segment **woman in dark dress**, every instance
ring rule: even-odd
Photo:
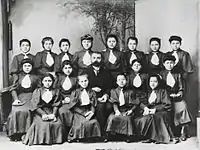
[[[54,81],[54,77],[49,72],[42,77],[42,87],[34,91],[31,102],[32,107],[30,109],[33,114],[33,122],[31,126],[23,139],[23,143],[27,145],[32,145],[47,144],[49,145],[54,144],[58,144],[63,143],[64,139],[64,128],[57,114],[58,107],[62,104],[59,98],[59,90],[56,90],[52,88],[53,83]]]
[[[106,131],[108,134],[108,136],[114,134],[122,135],[125,136],[126,142],[130,142],[131,141],[131,137],[135,134],[134,128],[132,123],[133,115],[134,117],[134,112],[136,108],[140,103],[139,99],[137,98],[136,97],[136,93],[132,90],[127,89],[125,88],[127,80],[124,74],[119,74],[117,77],[117,83],[118,87],[115,89],[111,90],[110,102],[112,103],[114,111],[114,113],[110,114],[109,119],[108,117]],[[105,143],[107,140],[108,139],[105,139]]]
[[[58,113],[63,124],[64,124],[66,133],[65,135],[67,139],[67,135],[71,126],[73,117],[73,113],[69,110],[70,96],[72,92],[72,91],[76,89],[76,86],[77,78],[73,76],[73,68],[72,64],[69,60],[65,60],[62,64],[62,74],[56,79],[55,83],[55,87],[59,89],[60,91],[60,98],[62,102],[62,106],[59,108]]]
[[[69,108],[71,109],[74,115],[71,128],[68,135],[68,142],[83,140],[88,140],[92,139],[99,138],[101,137],[101,133],[100,126],[98,122],[95,118],[94,113],[95,115],[95,108],[97,104],[97,101],[95,92],[90,89],[88,89],[89,80],[87,75],[83,73],[84,74],[79,75],[78,78],[78,82],[80,86],[81,87],[72,92],[71,96],[71,100]]]
[[[147,95],[148,95],[146,100],[142,102],[141,102],[140,106],[142,110],[140,116],[139,116],[134,120],[136,127],[137,135],[142,138],[147,139],[144,142],[148,143],[153,142],[157,144],[160,143],[169,143],[172,137],[169,119],[169,115],[171,107],[171,103],[166,90],[159,87],[160,79],[161,78],[157,75],[151,75],[149,78],[149,82],[150,90]]]
[[[32,74],[33,62],[33,61],[27,58],[22,60],[21,64],[23,72],[19,73],[16,79],[15,84],[11,90],[11,93],[14,101],[12,104],[12,110],[8,117],[7,123],[8,137],[10,137],[11,140],[21,140],[21,136],[26,133],[29,128],[31,124],[31,116],[29,111],[30,107],[30,99],[31,101],[33,91],[34,91],[38,84],[38,79],[36,75]]]

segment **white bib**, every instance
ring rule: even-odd
[[[54,60],[51,54],[49,53],[51,52],[47,52],[46,61],[46,62],[50,67],[54,64]]]
[[[158,53],[153,53],[151,60],[151,63],[155,65],[159,65],[159,58],[157,54]]]
[[[174,87],[175,81],[175,80],[172,74],[171,73],[170,71],[167,75],[166,82],[166,84],[170,86],[170,87]]]
[[[113,50],[110,50],[109,59],[108,60],[110,63],[115,64],[115,63],[117,59],[115,55],[113,54]]]
[[[65,53],[62,58],[62,62],[66,60],[69,60],[69,57],[67,53]]]
[[[119,105],[122,106],[125,104],[124,94],[123,93],[122,89],[120,90],[119,99]]]
[[[85,88],[81,94],[81,103],[82,107],[83,105],[87,105],[91,103],[90,102],[89,96],[86,90],[85,91]]]
[[[46,102],[47,103],[48,103],[52,100],[53,96],[52,91],[48,91],[50,90],[48,89],[43,93],[42,98],[42,100]]]
[[[25,59],[29,58],[27,54],[24,54],[24,59]]]
[[[26,74],[22,80],[21,85],[23,88],[30,88],[31,86],[31,82],[30,77],[27,73],[27,76]]]
[[[91,56],[88,51],[86,51],[83,57],[83,64],[86,64],[84,65],[89,66],[91,63]]]
[[[140,87],[142,83],[141,76],[140,78],[139,74],[137,74],[134,79],[133,81],[133,85],[138,88],[139,87]]]
[[[154,90],[153,90],[150,95],[148,101],[150,104],[154,102],[156,100],[157,96]]]
[[[179,58],[177,52],[178,51],[173,51],[172,55],[176,58],[175,62],[175,66],[179,61]]]
[[[137,58],[134,52],[133,51],[130,58],[130,62],[129,60],[130,64],[131,64],[133,60],[137,59]]]
[[[64,81],[62,85],[62,87],[65,91],[69,90],[72,86],[72,84],[68,76],[67,76]]]

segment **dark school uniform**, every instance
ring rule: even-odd
[[[140,104],[140,102],[138,98],[136,97],[136,93],[132,90],[128,90],[126,89],[122,90],[124,95],[124,98],[125,102],[120,107],[120,102],[119,97],[120,99],[120,93],[121,89],[119,86],[118,88],[111,90],[110,102],[113,104],[114,110],[116,110],[118,108],[122,115],[118,116],[117,117],[114,113],[110,114],[109,119],[108,117],[107,123],[106,132],[111,133],[115,133],[128,136],[132,136],[135,133],[132,121],[132,119],[134,115],[134,111],[138,105]],[[133,112],[128,116],[124,116],[125,113],[130,110],[132,110]]]
[[[140,61],[141,61],[142,68],[142,72],[145,72],[146,68],[146,58],[144,52],[136,50],[131,51],[131,50],[128,51],[124,52],[124,58],[126,62],[127,67],[125,68],[127,68],[127,72],[130,72],[131,70],[131,64],[134,59],[132,61],[132,58],[133,52],[136,57],[134,58]]]
[[[57,74],[62,72],[62,67],[61,69],[63,61],[67,60],[72,61],[73,59],[73,55],[70,53],[68,52],[64,53],[66,52],[61,52],[60,54],[55,57],[55,58],[54,72],[58,73]]]
[[[70,97],[70,96],[72,92],[72,91],[76,89],[77,85],[76,86],[77,78],[75,77],[69,77],[68,79],[70,80],[67,80],[67,78],[65,75],[60,75],[62,76],[59,76],[55,82],[55,87],[60,90],[60,99],[61,101],[65,99],[67,97],[71,98]],[[58,113],[62,122],[67,130],[68,129],[71,127],[73,117],[73,113],[69,110],[69,103],[64,103],[66,104],[61,104],[63,105],[59,108]]]
[[[92,50],[80,50],[82,51],[75,52],[75,53],[73,57],[73,61],[72,61],[75,66],[75,70],[80,74],[82,72],[90,65],[91,65],[91,60],[89,57],[90,60],[86,59],[88,60],[84,60],[84,55],[85,57],[86,52],[88,52],[91,58]]]
[[[180,73],[182,75],[184,80],[188,79],[187,78],[187,76],[188,74],[193,72],[194,70],[194,69],[191,58],[189,53],[181,49],[178,49],[177,51],[178,57],[178,61],[176,65],[175,65],[173,70],[177,73]],[[173,52],[167,52],[172,55],[173,55],[174,52],[172,51]]]
[[[34,58],[35,56],[29,53],[27,55],[20,53],[22,54],[19,54],[13,57],[13,59],[11,65],[10,74],[12,77],[12,79],[11,79],[13,82],[17,80],[17,74],[20,74],[18,73],[22,72],[22,70],[21,63],[23,59],[28,58],[33,61],[34,61]]]
[[[38,75],[42,75],[46,73],[47,72],[52,72],[54,71],[55,59],[55,58],[57,54],[56,54],[52,52],[50,52],[51,57],[53,58],[53,64],[49,65],[48,66],[47,59],[47,55],[49,52],[50,51],[44,50],[42,51],[37,53],[35,57],[34,66],[38,74]]]
[[[169,143],[171,138],[172,138],[170,125],[169,120],[169,114],[171,107],[171,103],[166,90],[164,89],[155,89],[156,97],[155,101],[154,101],[150,103],[149,100],[150,95],[152,91],[149,92],[145,101],[141,102],[140,106],[143,110],[146,107],[153,109],[155,108],[156,110],[155,114],[151,114],[143,116],[142,112],[141,110],[141,115],[134,119],[134,120],[136,127],[137,135],[140,137],[152,140],[152,141],[164,143]]]
[[[30,107],[30,102],[32,98],[33,91],[37,88],[38,84],[38,78],[36,75],[30,74],[21,73],[16,77],[18,77],[16,81],[15,85],[11,90],[13,100],[19,99],[21,101],[20,105],[18,105],[12,106],[12,109],[8,117],[7,123],[8,135],[10,137],[14,136],[17,134],[25,134],[29,128],[31,124],[31,115],[29,111]],[[29,81],[24,81],[28,75]]]
[[[27,145],[31,145],[48,144],[48,145],[55,144],[59,144],[64,142],[64,128],[61,122],[61,121],[57,115],[57,110],[61,103],[59,99],[59,90],[50,90],[51,94],[52,92],[52,97],[50,97],[48,101],[44,100],[43,95],[48,90],[43,87],[40,88],[35,90],[31,101],[32,106],[30,110],[33,114],[33,122],[31,126],[27,132],[23,140],[23,143]],[[58,120],[50,120],[46,121],[42,120],[42,115],[44,114],[55,114],[57,119]]]
[[[162,71],[164,69],[163,64],[163,59],[165,55],[163,52],[159,51],[155,52],[152,51],[147,54],[146,55],[146,59],[147,67],[146,65],[147,73],[150,74],[159,74],[161,70]],[[153,61],[152,56],[156,53],[158,57],[158,61],[154,62],[154,59]]]
[[[89,97],[89,101],[88,104],[84,105],[81,99],[81,94],[82,94],[84,90],[83,88],[79,88],[72,92],[71,97],[70,109],[71,109],[74,115],[71,128],[68,135],[68,140],[70,141],[83,139],[87,139],[92,138],[101,137],[101,135],[100,126],[98,122],[95,118],[95,116],[94,116],[89,120],[86,119],[85,114],[90,111],[91,111],[95,112],[95,108],[97,103],[95,92],[89,89],[85,89]]]
[[[105,67],[109,70],[115,82],[117,74],[120,72],[126,72],[126,68],[124,67],[126,67],[125,63],[126,63],[124,60],[124,53],[120,51],[116,50],[112,50],[112,52],[114,56],[115,57],[113,61],[110,62],[109,59],[111,52],[111,50],[107,49],[104,51],[102,51],[103,58]]]
[[[173,79],[170,79],[170,81],[168,81],[173,83],[168,83],[167,80],[167,78],[169,71],[165,70],[160,73],[161,76],[163,81],[164,81],[164,86],[166,89],[170,97],[171,103],[172,101],[173,122],[175,126],[186,124],[191,122],[192,121],[191,116],[187,108],[187,105],[183,98],[184,91],[183,86],[183,81],[181,75],[182,74],[171,72]],[[178,97],[171,97],[170,94],[177,94],[179,93],[182,95]]]

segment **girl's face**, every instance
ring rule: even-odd
[[[87,77],[88,76],[79,76],[78,78],[78,82],[81,87],[85,89],[86,88],[88,87],[89,81]]]
[[[117,82],[116,82],[119,87],[123,88],[126,84],[127,81],[126,80],[125,76],[121,75],[118,75],[117,78]]]
[[[178,50],[180,48],[181,44],[179,41],[173,40],[173,42],[172,40],[170,44],[172,49],[173,50]]]
[[[174,67],[174,63],[175,65],[174,61],[170,60],[166,60],[163,64],[166,70],[171,71]]]
[[[46,41],[45,41],[43,46],[45,50],[51,51],[52,47],[53,47],[53,43],[49,40],[48,40]]]
[[[62,70],[65,75],[69,76],[72,72],[73,69],[72,69],[71,65],[66,65],[62,68],[64,69]]]
[[[68,42],[62,42],[60,46],[61,51],[63,52],[67,52],[68,51],[70,47]]]
[[[28,53],[30,50],[30,46],[28,42],[22,42],[20,46],[20,50],[24,53]]]
[[[130,39],[128,42],[128,46],[129,50],[134,51],[132,50],[136,50],[137,44],[135,40]]]
[[[24,63],[22,67],[23,71],[28,74],[29,73],[32,71],[32,65],[29,63]]]
[[[90,40],[82,40],[82,45],[85,50],[87,50],[91,48],[92,46],[92,41]]]
[[[136,61],[132,66],[132,70],[137,73],[141,70],[142,67],[140,63]]]
[[[42,81],[42,83],[45,88],[50,88],[52,86],[53,82],[54,81],[50,78],[52,77],[47,77],[49,76],[45,77],[44,77]]]
[[[156,41],[152,41],[150,44],[150,49],[155,52],[159,50],[160,48],[160,44]]]
[[[149,83],[150,87],[152,90],[156,88],[158,85],[158,79],[155,77],[150,77]]]
[[[114,37],[110,37],[109,39],[108,37],[107,44],[108,48],[112,49],[116,47],[117,42],[115,38]]]

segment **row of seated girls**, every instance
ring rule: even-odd
[[[87,34],[81,38],[81,43],[83,50],[77,52],[73,55],[69,53],[70,45],[70,41],[64,38],[60,40],[59,45],[61,52],[59,56],[51,51],[54,43],[52,37],[45,37],[42,41],[43,51],[39,52],[34,56],[30,53],[31,42],[27,39],[22,39],[19,44],[22,53],[14,57],[11,67],[11,74],[12,85],[9,90],[13,98],[12,109],[7,120],[7,129],[8,137],[13,141],[17,141],[21,140],[25,145],[52,144],[57,144],[65,142],[92,141],[101,140],[105,142],[116,139],[125,140],[126,142],[141,141],[148,143],[175,143],[186,140],[188,136],[186,130],[189,124],[192,120],[184,99],[187,78],[188,74],[193,72],[193,67],[189,53],[180,49],[182,37],[176,36],[171,36],[169,40],[172,50],[166,53],[160,52],[161,40],[155,36],[149,40],[150,50],[148,54],[137,50],[138,39],[134,37],[129,37],[127,41],[128,50],[124,52],[117,50],[118,38],[114,35],[108,35],[106,39],[107,46],[105,50],[101,51],[92,51],[93,37]]]

